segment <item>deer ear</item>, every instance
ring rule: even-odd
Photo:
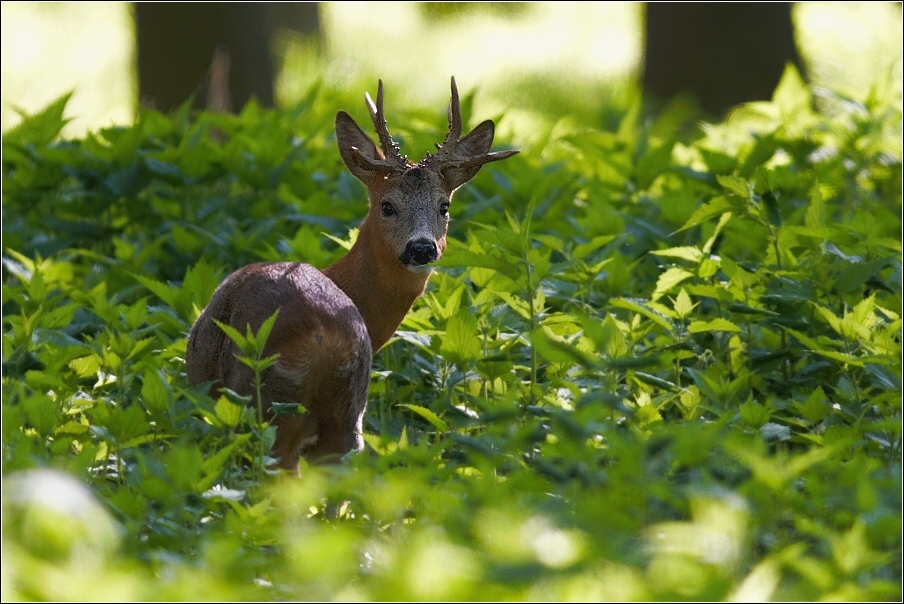
[[[379,168],[384,161],[384,155],[373,142],[360,128],[349,114],[343,111],[338,111],[335,122],[336,138],[340,154],[346,166],[352,174],[366,185],[369,185],[374,173],[386,171]]]
[[[452,152],[441,165],[441,171],[445,185],[450,194],[474,177],[484,164],[503,158],[489,152],[494,138],[494,123],[490,120],[486,120],[479,125],[456,143]]]
[[[474,157],[487,154],[491,148],[494,138],[494,122],[491,120],[485,120],[471,131],[463,138],[458,141],[455,147],[455,155],[462,157]]]

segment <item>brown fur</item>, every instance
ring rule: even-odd
[[[273,420],[277,428],[274,453],[283,469],[296,469],[300,454],[311,460],[337,457],[363,448],[362,430],[370,377],[371,356],[390,339],[417,297],[423,293],[430,273],[429,263],[441,257],[445,247],[449,204],[454,191],[477,173],[482,164],[508,157],[516,151],[490,153],[494,125],[488,120],[462,139],[458,95],[453,78],[449,135],[436,153],[413,165],[401,156],[388,133],[382,114],[382,81],[376,106],[366,97],[382,145],[379,149],[346,112],[340,112],[336,119],[337,143],[346,167],[369,188],[370,209],[361,226],[356,243],[345,257],[321,272],[306,264],[285,262],[252,264],[236,271],[223,282],[190,331],[186,355],[187,376],[191,385],[212,381],[214,394],[223,386],[243,395],[253,395],[253,371],[235,358],[237,349],[212,318],[244,332],[248,324],[254,331],[278,309],[279,313],[266,345],[264,355],[280,354],[277,363],[264,372],[261,399],[268,416],[272,402],[300,403],[308,412],[300,416],[279,415]]]
[[[248,366],[236,360],[237,348],[211,318],[243,330],[246,324],[255,330],[279,308],[279,313],[264,351],[264,356],[280,353],[277,364],[265,372],[261,395],[267,409],[272,401],[301,403],[309,413],[299,416],[280,415],[276,417],[277,435],[275,455],[284,469],[296,467],[302,447],[313,458],[332,455],[340,456],[351,450],[361,450],[362,421],[368,390],[372,352],[366,324],[348,296],[317,269],[302,263],[259,263],[244,267],[226,279],[191,330],[186,358],[189,383],[215,382],[242,395],[253,395],[253,373]]]

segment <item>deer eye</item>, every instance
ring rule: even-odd
[[[386,217],[390,217],[396,214],[395,210],[391,204],[387,202],[383,202],[381,205],[381,212],[382,216]]]
[[[445,202],[441,203],[439,208],[439,212],[441,216],[447,216],[450,205],[448,202]]]

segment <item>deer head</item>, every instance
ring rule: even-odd
[[[367,93],[365,98],[379,141],[379,147],[362,131],[350,115],[341,110],[337,115],[335,127],[340,154],[349,171],[367,186],[371,206],[360,231],[378,232],[382,247],[412,273],[430,273],[430,264],[440,258],[445,248],[451,199],[454,191],[474,177],[484,164],[513,156],[518,150],[490,152],[494,136],[494,123],[487,119],[462,138],[461,112],[458,92],[454,77],[451,81],[451,98],[449,108],[449,132],[434,154],[429,153],[416,165],[403,156],[389,133],[383,111],[383,83],[379,81],[376,105]]]

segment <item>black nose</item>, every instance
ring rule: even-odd
[[[405,250],[400,257],[400,261],[406,265],[422,265],[427,264],[436,260],[438,256],[436,246],[434,242],[426,239],[419,239],[417,240],[408,242]]]

